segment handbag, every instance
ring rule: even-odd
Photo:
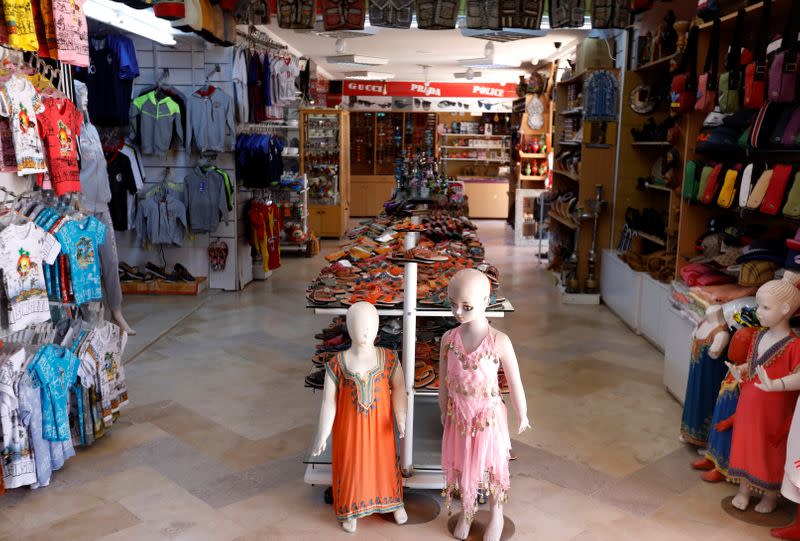
[[[773,169],[773,173],[767,191],[760,207],[760,212],[769,215],[776,215],[780,210],[787,187],[792,171],[792,166],[787,164],[776,164]]]
[[[728,169],[725,173],[723,182],[717,202],[719,206],[726,209],[731,207],[736,193],[736,184],[740,175],[741,165],[739,164]]]
[[[780,120],[783,108],[780,104],[769,101],[767,101],[759,111],[753,124],[750,139],[750,146],[754,149],[760,149],[767,148],[770,143],[770,138],[775,126]]]
[[[592,28],[598,29],[625,28],[630,24],[630,12],[628,8],[628,0],[593,0],[591,4],[591,20]]]
[[[315,16],[315,0],[278,0],[277,5],[278,22],[280,28],[293,29],[313,29]]]
[[[744,97],[743,104],[745,108],[754,109],[759,109],[764,105],[766,98],[767,50],[769,37],[768,35],[770,23],[771,0],[764,0],[763,4],[761,21],[758,29],[754,61],[745,67],[744,82]]]
[[[505,28],[520,28],[530,30],[540,30],[542,19],[544,11],[544,0],[500,0],[500,25]]]
[[[712,27],[712,32],[708,49],[703,73],[699,76],[697,86],[697,99],[695,105],[695,110],[707,113],[713,111],[716,104],[717,96],[718,72],[720,32],[720,21],[718,17],[714,19]]]
[[[687,160],[684,175],[682,197],[689,202],[694,202],[696,199],[699,186],[697,175],[697,169],[698,167],[696,162],[692,160]]]
[[[468,29],[486,29],[499,30],[503,28],[500,22],[500,0],[467,0],[467,12],[466,17]]]
[[[714,200],[719,184],[723,168],[723,164],[716,164],[713,168],[710,174],[708,175],[706,183],[702,192],[701,192],[700,202],[705,205],[711,204]]]
[[[583,26],[585,4],[584,0],[549,0],[549,20],[551,29],[562,28],[578,28]]]
[[[781,135],[781,139],[777,144],[782,147],[790,148],[800,146],[800,105],[795,105],[790,114],[786,115],[788,119],[787,125]]]
[[[322,12],[325,31],[354,30],[363,30],[364,28],[367,9],[365,0],[319,0],[319,7]]]
[[[713,171],[715,166],[711,165],[705,165],[701,168],[698,184],[698,188],[696,198],[698,200],[702,197],[705,192],[707,188],[709,179]]]
[[[458,11],[460,2],[456,0],[416,0],[416,15],[418,23],[418,28],[426,30],[443,30],[455,28]]]
[[[754,186],[749,196],[745,208],[753,210],[759,208],[765,196],[771,180],[773,172],[771,169],[766,169],[760,176]]]
[[[369,5],[369,17],[371,26],[394,28],[409,28],[412,22],[413,0],[370,0]]]
[[[779,51],[773,58],[769,68],[768,87],[769,100],[780,103],[791,103],[796,101],[798,96],[797,90],[798,80],[798,54],[798,31],[800,31],[800,3],[792,0],[791,9]]]
[[[632,13],[639,13],[648,10],[652,8],[655,0],[630,0],[630,9]]]
[[[750,163],[744,168],[740,185],[739,200],[739,208],[746,208],[748,200],[754,185],[757,180],[763,172],[765,168],[764,164],[758,163]]]
[[[676,74],[672,77],[670,98],[671,98],[671,110],[676,113],[687,113],[693,110],[696,102],[696,68],[699,28],[695,26],[690,29],[686,48],[681,58],[680,64],[675,71]]]
[[[718,99],[720,112],[725,113],[734,113],[738,111],[740,107],[741,66],[742,50],[741,37],[744,33],[745,9],[740,9],[737,15],[735,30],[734,34],[726,59],[725,67],[726,71],[720,74],[718,88]]]
[[[783,214],[787,217],[795,219],[800,218],[800,170],[795,174],[793,182],[788,194],[786,203],[783,208]]]

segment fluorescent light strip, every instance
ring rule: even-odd
[[[364,71],[354,71],[352,72],[346,72],[343,74],[345,79],[366,80],[382,80],[393,79],[396,74],[388,72]]]
[[[108,0],[86,0],[83,7],[87,17],[102,23],[110,25],[141,36],[165,45],[175,45],[176,41],[173,36],[172,29],[168,21],[156,17],[151,10],[136,10],[126,5]]]

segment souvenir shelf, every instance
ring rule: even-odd
[[[408,156],[423,154],[434,156],[436,136],[436,113],[366,112],[350,112],[351,132],[350,158],[351,164],[351,195],[350,216],[371,217],[378,214],[384,202],[389,199],[395,187],[395,168],[401,151],[405,151]]]
[[[587,277],[599,285],[601,248],[610,244],[612,218],[609,204],[604,205],[597,218],[596,237],[593,218],[588,217],[599,188],[601,201],[610,201],[615,190],[613,185],[617,134],[617,123],[612,121],[591,121],[588,117],[584,89],[594,72],[607,72],[619,80],[619,70],[604,68],[600,69],[589,69],[556,84],[553,123],[553,143],[555,159],[553,170],[553,190],[556,197],[562,194],[572,193],[576,199],[575,207],[584,215],[582,220],[575,213],[572,220],[556,210],[549,211],[550,243],[550,262],[556,268],[562,270],[560,281],[566,284],[567,274],[572,274],[577,281],[577,291],[570,290],[568,295],[565,286],[561,286],[562,302],[580,304],[599,302],[598,289],[586,288]],[[560,160],[569,151],[579,162],[569,171]],[[594,243],[594,260],[590,266],[590,253]],[[572,269],[573,262],[577,255],[577,269]]]
[[[309,198],[308,213],[308,228],[319,237],[330,237],[339,238],[345,233],[350,211],[350,128],[348,112],[334,109],[300,109],[300,170],[308,179]]]
[[[441,468],[441,447],[442,429],[438,401],[438,391],[414,388],[415,367],[416,319],[422,317],[451,317],[453,313],[449,310],[419,308],[417,304],[417,263],[404,263],[404,299],[402,308],[377,308],[379,316],[403,316],[403,349],[402,362],[408,405],[405,437],[398,442],[398,448],[404,488],[440,490],[444,487],[444,477]],[[316,457],[311,455],[311,444],[304,460],[306,467],[304,478],[305,484],[331,486],[331,442],[329,437],[325,452]],[[515,310],[509,301],[504,301],[501,307],[488,309],[486,317],[501,318]],[[314,314],[330,316],[347,314],[347,307],[314,307]],[[405,249],[414,248],[418,239],[418,233],[408,233],[405,238]],[[414,216],[412,222],[420,223],[420,216]]]

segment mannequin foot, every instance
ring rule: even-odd
[[[792,540],[800,540],[800,517],[794,524],[785,527],[779,528],[775,528],[771,530],[771,535],[776,538]]]
[[[489,523],[486,528],[483,541],[499,541],[504,527],[504,518],[502,508],[496,507],[492,507],[491,516]]]
[[[759,513],[766,514],[772,513],[776,509],[777,505],[777,495],[764,495],[754,509]]]
[[[393,515],[396,523],[399,525],[405,524],[407,522],[408,518],[407,512],[403,507],[393,512]]]
[[[466,515],[463,511],[455,527],[453,534],[454,538],[464,540],[468,537],[471,525],[471,524],[467,519]]]
[[[732,505],[739,510],[744,511],[748,508],[750,501],[750,496],[751,494],[749,489],[745,487],[742,487],[732,501]]]
[[[348,519],[341,523],[343,530],[349,533],[354,533],[356,532],[357,524],[357,520],[355,519]]]
[[[112,311],[112,316],[117,325],[130,336],[136,335],[136,330],[132,329],[124,318],[121,309],[117,309]]]
[[[704,481],[712,483],[717,483],[725,480],[725,476],[717,469],[714,469],[701,474],[701,477]]]
[[[715,468],[714,462],[706,458],[703,458],[692,463],[691,466],[693,469],[706,471],[711,470]]]

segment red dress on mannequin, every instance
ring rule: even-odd
[[[755,383],[760,381],[756,373],[757,366],[764,366],[770,378],[777,379],[800,370],[800,339],[792,333],[768,349],[762,356],[758,357],[758,345],[765,331],[761,331],[754,335],[749,351],[746,371],[743,377],[733,432],[729,474],[731,481],[748,484],[752,490],[762,493],[779,493],[783,479],[788,433],[799,392],[765,392],[755,387]]]

